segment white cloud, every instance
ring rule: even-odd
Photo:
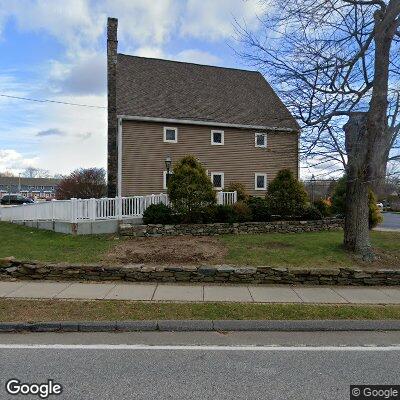
[[[161,47],[157,47],[143,46],[129,52],[139,57],[157,58],[194,63],[216,65],[221,65],[222,61],[219,57],[212,54],[208,52],[196,49],[186,49],[177,53],[173,54],[174,53],[167,54]]]
[[[68,0],[68,3],[63,1],[45,0],[20,0],[11,2],[7,0],[3,0],[0,5],[7,13],[15,18],[19,30],[28,32],[31,31],[43,31],[48,33],[55,37],[62,43],[72,50],[77,51],[82,48],[91,47],[97,40],[104,30],[105,22],[105,15],[101,14],[94,15],[87,0]]]
[[[164,58],[166,57],[162,48],[160,47],[144,46],[138,48],[132,52],[134,55],[142,57],[155,58]]]
[[[173,57],[173,59],[180,61],[195,63],[215,65],[219,65],[223,62],[219,57],[212,54],[208,52],[194,49],[188,49],[180,52]]]
[[[0,75],[0,93],[15,96],[23,96],[26,92],[26,84],[19,81],[12,75],[13,71],[3,71]],[[0,97],[0,102],[10,102],[13,101],[4,97]]]
[[[106,92],[106,54],[94,53],[87,54],[81,53],[80,57],[71,59],[69,62],[62,62],[55,60],[52,61],[51,68],[49,73],[51,86],[54,91],[60,93],[83,95],[92,94],[101,94]]]
[[[119,37],[127,42],[133,41],[138,44],[143,45],[158,46],[166,42],[176,28],[181,1],[177,0],[108,0],[98,7],[109,16],[117,17],[119,20]]]
[[[36,166],[38,162],[38,158],[36,157],[26,158],[20,153],[15,150],[11,149],[0,149],[0,172],[12,171],[13,173],[17,173],[30,166]]]
[[[185,11],[181,17],[181,26],[180,31],[182,35],[205,39],[217,40],[229,38],[234,34],[234,29],[233,25],[235,20],[244,21],[253,28],[258,25],[257,15],[261,15],[266,7],[258,0],[188,0]]]

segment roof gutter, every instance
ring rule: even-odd
[[[197,125],[219,127],[233,128],[248,129],[267,130],[271,131],[288,132],[299,132],[299,129],[287,128],[276,127],[272,126],[252,125],[239,124],[216,122],[194,120],[176,119],[154,117],[136,116],[118,115],[118,119],[125,120],[139,121],[148,122],[158,122],[172,124],[184,124]]]

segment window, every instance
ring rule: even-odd
[[[266,148],[267,146],[267,134],[261,133],[255,133],[255,147]]]
[[[171,143],[177,143],[178,139],[178,129],[174,127],[164,127],[164,142]]]
[[[166,190],[167,190],[167,171],[163,171],[163,189]],[[173,173],[172,170],[171,172],[170,170],[170,177]]]
[[[255,173],[255,190],[266,190],[267,188],[267,175],[264,173]]]
[[[211,172],[211,179],[214,189],[218,189],[222,190],[224,187],[224,173],[222,172]]]
[[[211,130],[211,144],[214,145],[224,145],[224,131],[216,130]]]

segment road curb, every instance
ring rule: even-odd
[[[13,323],[4,322],[0,324],[0,333],[19,332],[129,332],[148,331],[171,332],[226,331],[281,331],[292,332],[341,331],[400,331],[400,320],[290,320],[273,320],[269,321],[263,320],[146,320],[144,321],[101,321],[63,322]]]

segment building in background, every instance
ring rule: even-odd
[[[18,177],[0,176],[0,198],[6,194],[20,194],[26,197],[36,199],[51,199],[55,198],[55,191],[61,179],[49,178],[34,178]]]

